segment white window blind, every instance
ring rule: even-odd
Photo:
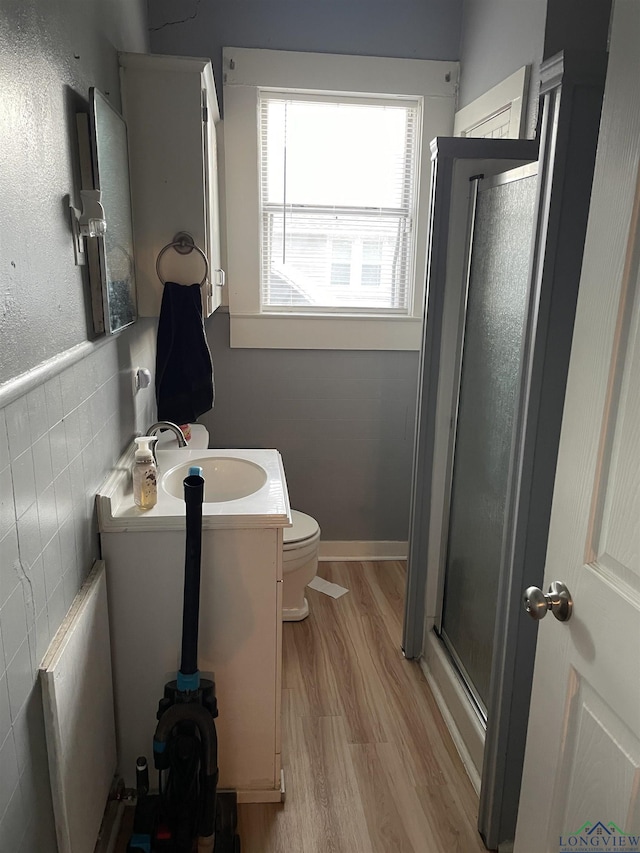
[[[261,242],[261,311],[408,314],[411,309],[418,151],[420,147],[421,107],[418,101],[401,98],[357,97],[297,94],[259,91],[259,138]]]

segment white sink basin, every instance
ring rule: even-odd
[[[192,466],[202,467],[205,481],[203,512],[203,528],[254,528],[287,527],[291,525],[290,507],[281,455],[274,449],[224,449],[180,448],[164,449],[158,446],[158,501],[152,509],[144,510],[136,506],[133,499],[131,471],[133,463],[133,454],[131,449],[122,457],[99,491],[97,498],[99,528],[101,533],[139,530],[165,532],[169,530],[184,530],[185,505],[183,481]]]
[[[174,467],[160,475],[160,487],[168,494],[181,500],[184,496],[183,480],[188,476],[190,466],[198,466],[202,468],[205,482],[204,503],[239,500],[253,494],[261,489],[267,481],[267,473],[263,467],[247,459],[208,455],[192,459]]]

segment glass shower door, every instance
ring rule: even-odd
[[[438,631],[482,713],[486,716],[492,657],[497,593],[505,519],[507,485],[514,419],[517,408],[522,349],[528,300],[528,279],[537,178],[531,170],[520,169],[478,182],[463,337],[455,435],[442,611]]]

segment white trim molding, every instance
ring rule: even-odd
[[[476,792],[480,793],[484,748],[486,729],[473,708],[468,695],[441,644],[432,630],[426,638],[424,655],[419,662],[471,782]]]
[[[459,66],[457,62],[307,53],[227,47],[223,49],[225,188],[229,311],[232,347],[379,350],[420,350],[429,209],[430,167],[430,142],[435,136],[452,134]],[[327,313],[310,314],[262,312],[260,302],[260,217],[259,212],[258,89],[299,92],[345,93],[367,96],[403,96],[418,99],[422,105],[422,134],[418,168],[419,186],[412,304],[406,316]]]
[[[477,134],[473,132],[481,125],[486,125],[488,131],[493,120],[502,125],[508,121],[509,126],[507,134],[502,134],[502,138],[524,138],[526,134],[526,104],[530,70],[530,65],[521,68],[466,106],[456,112],[454,119],[454,136],[483,136],[491,134],[482,132]]]

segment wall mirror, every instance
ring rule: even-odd
[[[106,233],[88,241],[89,261],[89,273],[91,284],[94,331],[113,334],[136,321],[137,314],[127,137],[126,125],[122,117],[111,105],[103,94],[93,87],[89,91],[88,135],[90,150],[89,164],[85,162],[82,169],[83,188],[100,189],[107,227]]]

